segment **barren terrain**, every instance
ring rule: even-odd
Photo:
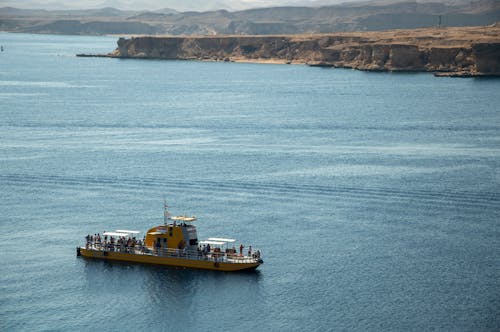
[[[297,63],[329,67],[340,67],[374,71],[419,71],[438,72],[442,75],[465,76],[500,75],[500,27],[495,25],[484,27],[443,28],[434,28],[407,30],[395,30],[379,32],[349,32],[349,33],[249,36],[230,35],[226,36],[197,36],[175,37],[170,36],[160,37],[146,36],[118,39],[118,49],[104,56],[124,58],[143,58],[218,61],[232,61],[286,63]]]

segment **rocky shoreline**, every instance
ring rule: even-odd
[[[250,62],[266,63],[307,64],[312,66],[350,68],[369,71],[401,71],[432,72],[439,76],[469,77],[474,76],[500,76],[500,27],[494,26],[485,27],[441,28],[406,30],[397,30],[378,32],[362,32],[306,35],[248,36],[159,37],[144,36],[118,39],[118,48],[109,54],[93,55],[80,54],[77,56],[100,56],[118,58],[160,59]]]

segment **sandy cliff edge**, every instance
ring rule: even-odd
[[[245,36],[155,37],[144,36],[118,39],[118,49],[104,56],[122,58],[165,59],[214,61],[228,61],[282,63],[298,63],[318,66],[351,68],[372,71],[417,71],[436,72],[441,75],[456,76],[500,76],[500,27],[494,26],[485,27],[441,28],[406,30],[395,30],[380,32],[362,32],[304,35]]]

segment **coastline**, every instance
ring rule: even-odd
[[[377,32],[351,32],[327,34],[287,35],[256,35],[246,36],[238,35],[177,37],[171,36],[140,36],[118,39],[118,48],[107,54],[80,54],[76,56],[146,59],[187,60],[258,63],[263,64],[306,64],[310,66],[348,68],[369,71],[431,72],[439,76],[463,77],[482,76],[500,76],[500,27],[494,26],[484,27],[448,28],[433,28],[406,30],[392,30]]]

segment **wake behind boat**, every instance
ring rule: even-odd
[[[263,263],[260,252],[249,246],[244,254],[244,245],[239,245],[239,252],[233,245],[236,240],[227,238],[209,238],[203,241],[198,241],[196,228],[192,223],[197,220],[196,217],[180,216],[169,216],[168,206],[164,203],[164,224],[149,229],[142,240],[137,239],[139,231],[129,230],[118,230],[101,234],[87,235],[85,246],[76,247],[77,256],[101,259],[163,265],[177,267],[229,271],[236,271],[254,269]]]

